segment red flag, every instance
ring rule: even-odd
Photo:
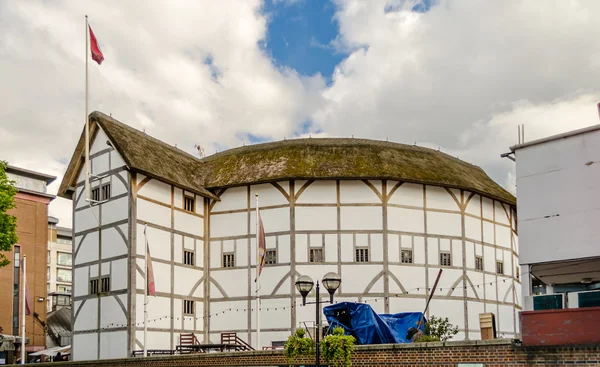
[[[147,294],[150,295],[155,296],[155,285],[153,271],[152,265],[152,261],[150,255],[148,244],[147,245],[146,249],[147,253],[147,258],[146,269],[147,275],[146,279],[147,283]]]
[[[266,252],[265,239],[265,234],[263,225],[259,210],[257,209],[259,227],[258,238],[258,257],[257,261],[258,269],[258,273],[257,280],[260,275],[262,271],[265,261]]]
[[[98,63],[100,65],[104,59],[104,57],[101,51],[96,38],[91,28],[92,27],[88,25],[90,36],[90,42],[92,59]]]

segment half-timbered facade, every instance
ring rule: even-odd
[[[342,283],[336,295],[336,301],[369,302],[378,313],[422,311],[439,269],[444,269],[427,314],[446,317],[460,329],[457,339],[479,339],[479,313],[494,312],[499,333],[507,337],[517,335],[520,286],[514,197],[493,182],[481,169],[435,150],[399,144],[358,139],[303,139],[241,147],[199,159],[133,129],[99,112],[92,113],[92,194],[104,203],[90,206],[83,197],[83,139],[79,142],[58,194],[74,200],[73,357],[77,360],[122,357],[143,348],[144,252],[147,237],[156,283],[156,294],[148,304],[148,349],[175,349],[180,333],[194,332],[204,342],[218,342],[221,332],[234,332],[254,346],[256,330],[254,288],[256,253],[255,230],[255,194],[259,195],[260,208],[266,234],[267,261],[261,277],[261,346],[285,340],[294,328],[313,325],[314,305],[303,307],[294,285],[297,276],[306,274],[317,280],[331,270],[341,275]]]

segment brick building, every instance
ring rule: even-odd
[[[27,281],[32,303],[31,305],[32,313],[26,316],[26,336],[28,340],[26,348],[27,352],[44,350],[46,342],[42,323],[46,318],[47,278],[48,214],[48,205],[55,196],[47,193],[47,185],[54,181],[56,177],[8,165],[6,171],[9,179],[15,181],[15,185],[18,191],[15,198],[16,207],[9,212],[17,218],[17,230],[18,242],[14,245],[12,254],[7,254],[12,263],[0,269],[0,326],[3,330],[3,334],[19,335],[21,311],[19,300],[21,294],[20,261],[25,254],[27,261]]]

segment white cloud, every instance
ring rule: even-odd
[[[336,47],[353,51],[336,69],[332,84],[323,94],[325,101],[314,117],[316,126],[335,136],[364,136],[381,139],[386,137],[399,142],[437,147],[481,166],[503,186],[515,165],[498,157],[511,145],[516,144],[517,124],[526,124],[526,138],[540,137],[598,123],[596,104],[600,99],[600,50],[597,46],[600,25],[592,15],[600,13],[600,2],[586,1],[547,1],[543,3],[510,1],[442,1],[423,14],[408,11],[417,1],[393,0],[337,0],[338,10],[335,16],[340,25],[340,35],[336,41]]]
[[[60,176],[51,189],[55,192],[84,124],[84,16],[86,12],[106,58],[101,67],[90,61],[90,111],[99,110],[192,153],[196,144],[201,144],[209,155],[217,149],[241,145],[246,133],[275,140],[296,135],[307,120],[313,121],[313,128],[304,135],[368,137],[435,147],[483,167],[496,181],[512,190],[514,163],[498,157],[516,142],[516,125],[525,123],[527,140],[598,123],[595,103],[600,100],[600,50],[597,46],[600,24],[593,17],[600,12],[600,1],[547,1],[543,3],[510,1],[442,1],[425,14],[406,12],[417,0],[336,0],[340,34],[331,45],[350,54],[336,69],[329,88],[320,76],[302,77],[293,70],[276,67],[259,45],[265,39],[268,17],[261,13],[262,3],[258,0],[207,2],[142,0],[121,2],[61,1],[0,1],[0,146],[0,158],[18,166]],[[50,213],[59,216],[63,225],[70,225],[70,203],[59,198],[51,205]]]
[[[207,2],[173,1],[140,1],[123,2],[55,1],[1,2],[0,8],[0,94],[1,137],[0,157],[15,165],[59,176],[51,191],[56,191],[83,127],[84,111],[85,14],[89,15],[90,23],[106,59],[100,67],[90,59],[90,111],[99,110],[185,150],[194,152],[194,144],[201,144],[209,154],[218,148],[241,145],[246,133],[274,139],[290,136],[318,108],[324,83],[321,77],[303,78],[293,70],[276,68],[258,44],[265,37],[267,24],[258,0]],[[51,204],[50,213],[59,217],[62,225],[70,226],[70,202],[58,198]]]

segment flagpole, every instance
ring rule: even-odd
[[[144,321],[143,342],[143,356],[147,358],[147,328],[148,316],[147,312],[148,294],[148,246],[146,230],[148,225],[145,223],[144,231],[145,245],[144,257],[145,269],[144,276],[145,280],[144,285],[144,306],[143,310],[144,314]]]
[[[25,318],[26,314],[26,255],[23,255],[22,271],[23,271],[22,279],[21,304],[21,364],[26,364],[25,357],[26,353],[25,352],[25,328],[26,322]]]
[[[259,291],[260,287],[259,278],[259,267],[260,265],[258,260],[260,252],[259,243],[259,212],[258,193],[255,194],[256,200],[256,243],[257,253],[256,276],[256,321],[257,325],[256,332],[256,350],[260,350],[260,298]]]
[[[85,35],[86,42],[85,43],[86,47],[85,54],[86,55],[85,60],[85,118],[85,189],[85,200],[88,201],[90,200],[90,184],[89,180],[90,172],[90,150],[89,146],[90,142],[88,109],[89,83],[88,69],[89,47],[88,39],[89,37],[89,30],[88,17],[89,16],[85,15],[86,24]]]

